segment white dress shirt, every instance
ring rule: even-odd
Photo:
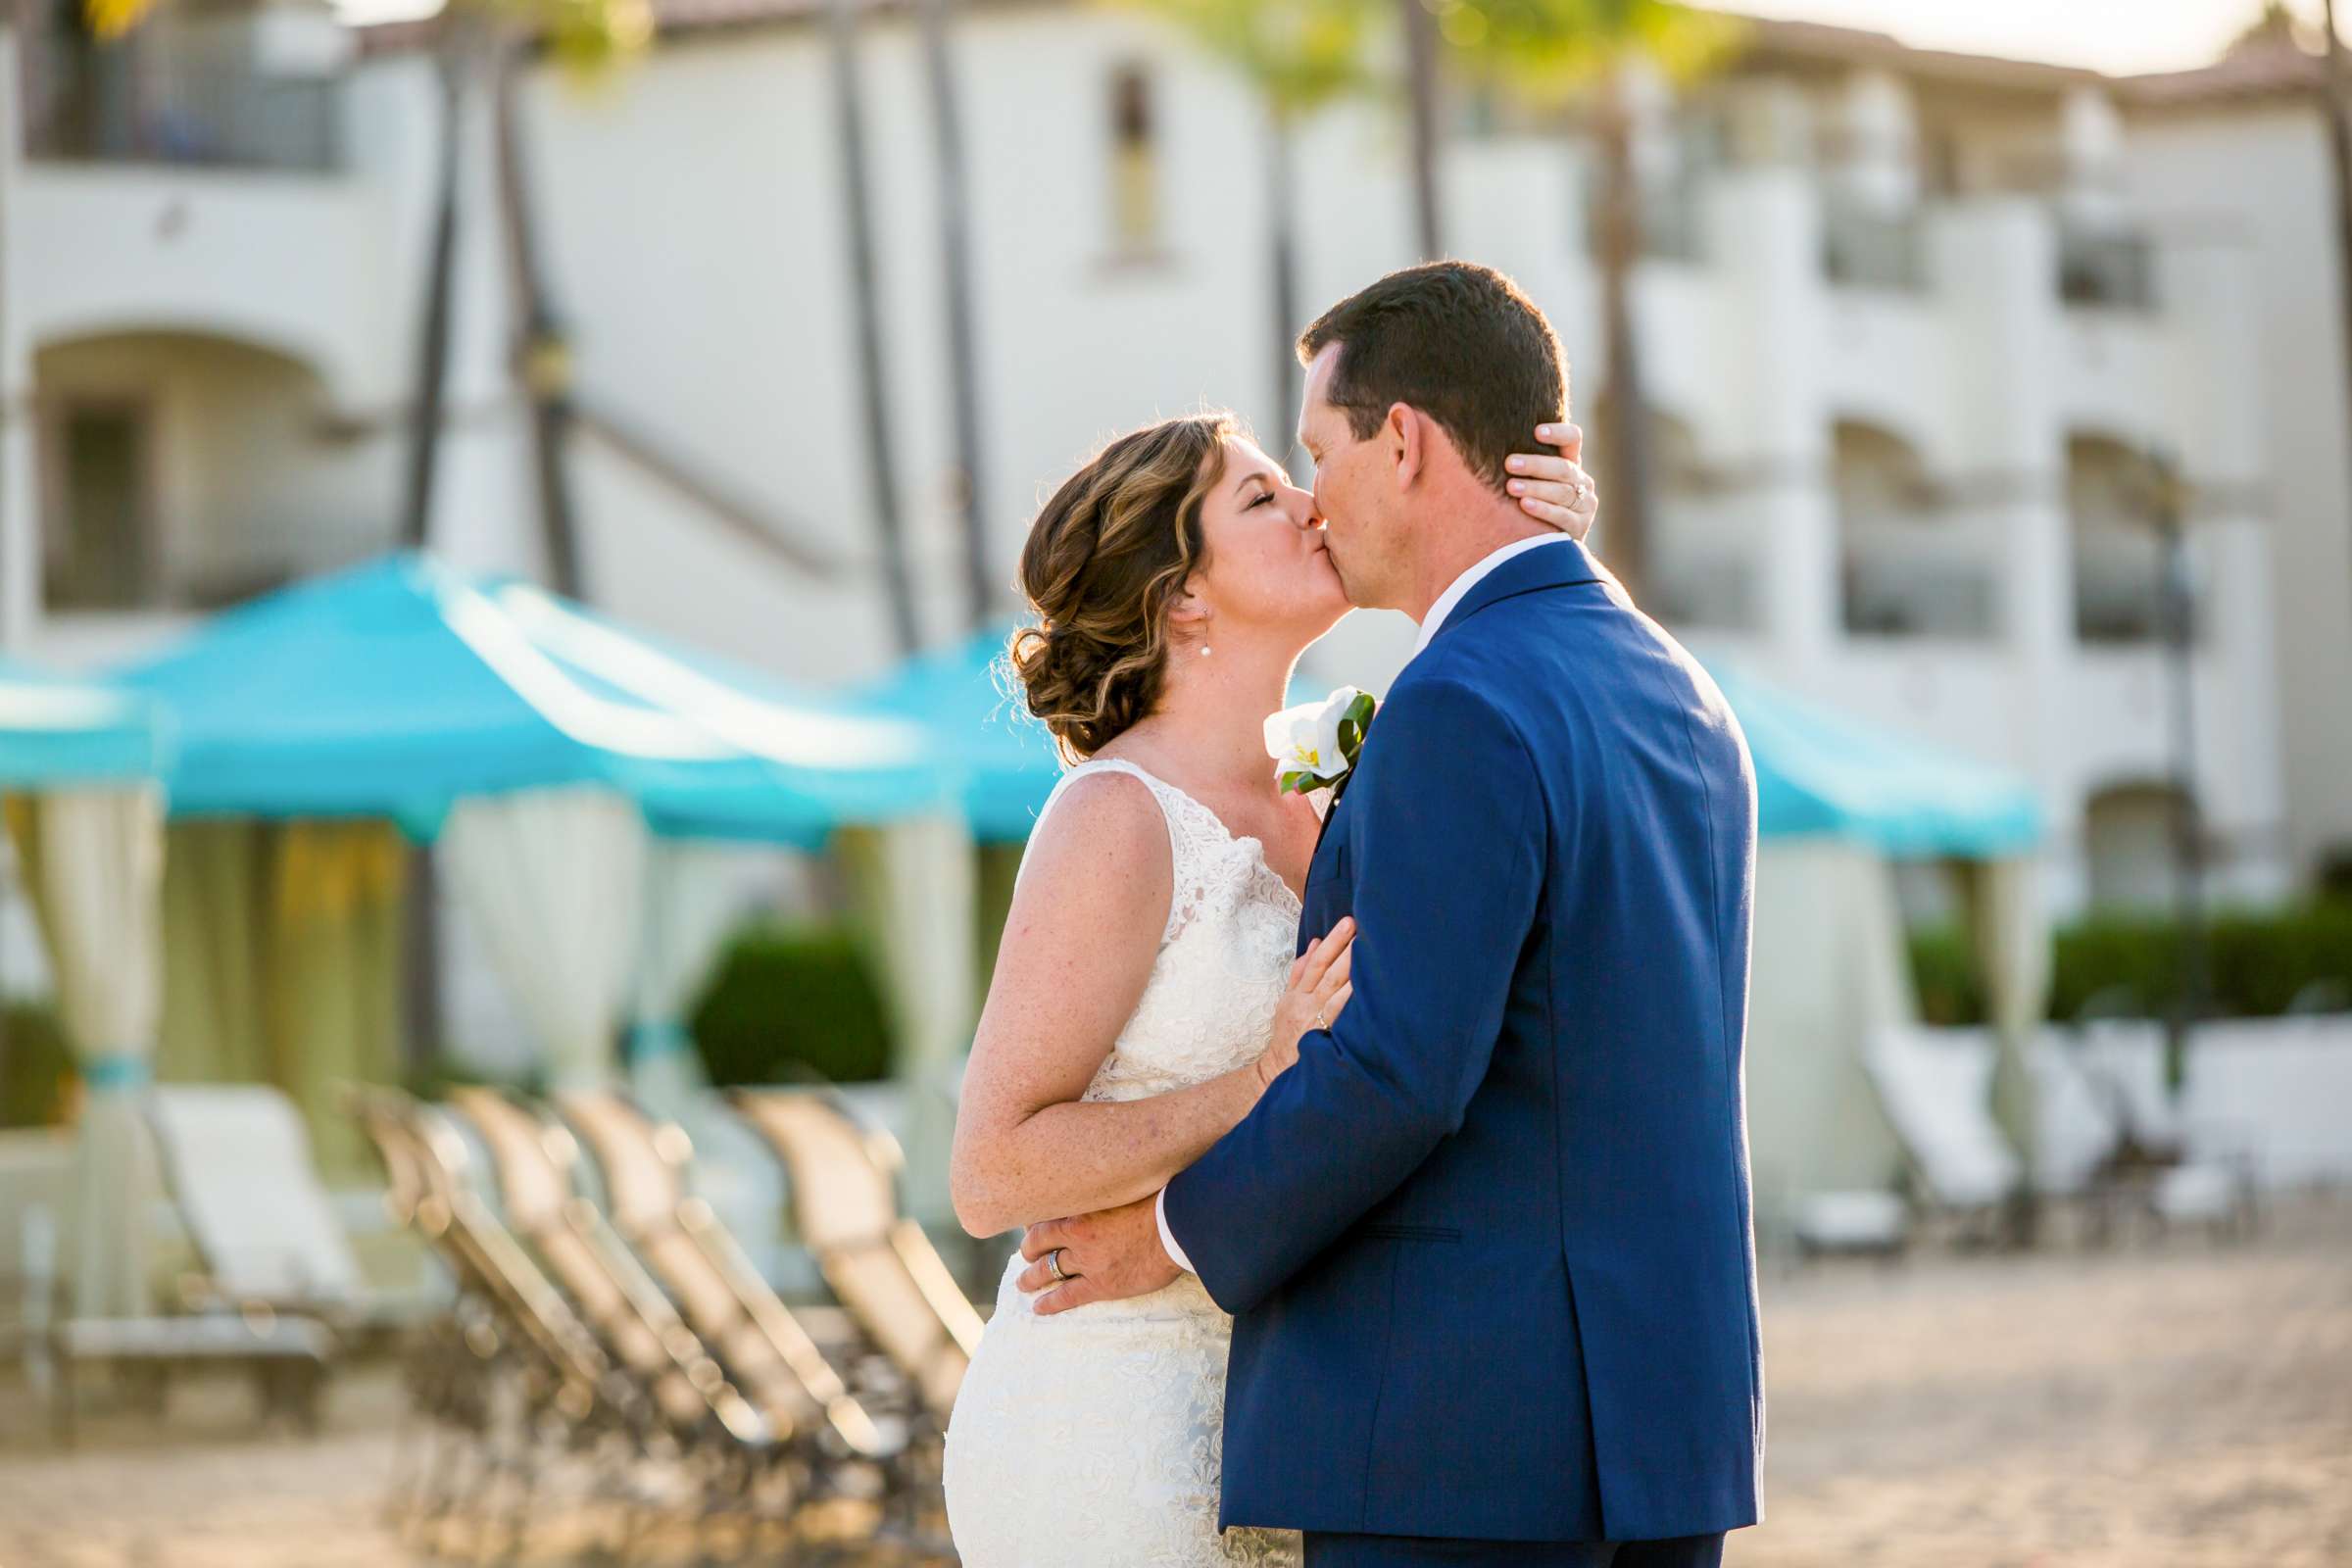
[[[1456,577],[1432,605],[1419,624],[1419,635],[1410,657],[1417,657],[1427,647],[1445,623],[1447,616],[1482,579],[1512,558],[1544,546],[1569,542],[1571,536],[1556,532],[1546,532],[1517,540],[1487,555]],[[1159,1238],[1170,1260],[1187,1273],[1195,1272],[1184,1250],[1176,1242],[1165,1215],[1165,1189],[1154,1200]]]

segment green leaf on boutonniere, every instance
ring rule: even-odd
[[[1365,693],[1358,696],[1349,706],[1339,726],[1339,733],[1342,754],[1351,768],[1357,760],[1368,731],[1368,726],[1377,708],[1377,701],[1371,694]]]

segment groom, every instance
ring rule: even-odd
[[[1309,1568],[1461,1563],[1683,1568],[1720,1563],[1725,1531],[1756,1522],[1764,1416],[1742,1090],[1755,827],[1754,777],[1740,730],[1712,681],[1574,539],[1540,528],[1506,493],[1505,455],[1566,411],[1564,365],[1548,322],[1506,277],[1477,266],[1446,262],[1394,273],[1328,311],[1298,341],[1309,371],[1299,436],[1313,458],[1329,551],[1354,604],[1400,609],[1421,621],[1421,643],[1379,713],[1310,868],[1300,941],[1354,915],[1353,1001],[1329,1031],[1311,1034],[1249,1117],[1151,1202],[1035,1228],[1024,1247],[1033,1261],[1056,1246],[1075,1281],[1039,1303],[1044,1312],[1161,1288],[1187,1267],[1236,1319],[1226,1408],[1221,1524],[1304,1529]]]

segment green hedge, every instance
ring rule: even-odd
[[[688,1022],[710,1082],[718,1086],[789,1083],[816,1077],[841,1084],[885,1078],[891,1070],[893,1035],[882,992],[860,946],[850,932],[842,929],[753,926],[734,937]]]
[[[2332,985],[2352,997],[2352,901],[2329,900],[2275,911],[2219,913],[2208,925],[2207,946],[2211,1010],[2222,1017],[2278,1015],[2310,985]],[[2102,1008],[2141,1016],[2164,1016],[2177,1002],[2182,980],[2176,925],[2167,919],[2101,915],[2062,928],[2056,932],[2049,1017],[2071,1021],[2094,996]],[[1910,940],[1911,964],[1924,1020],[1940,1025],[1978,1024],[1985,1018],[1983,977],[1964,934],[1949,927],[1915,931]]]
[[[55,1010],[46,1003],[23,998],[0,1002],[0,1128],[39,1127],[64,1123],[77,1077],[68,1040]]]

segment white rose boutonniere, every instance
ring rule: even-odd
[[[1265,720],[1264,735],[1267,751],[1276,762],[1279,791],[1308,795],[1330,789],[1334,800],[1356,761],[1378,703],[1374,697],[1350,686],[1339,688],[1323,701],[1286,709]]]

